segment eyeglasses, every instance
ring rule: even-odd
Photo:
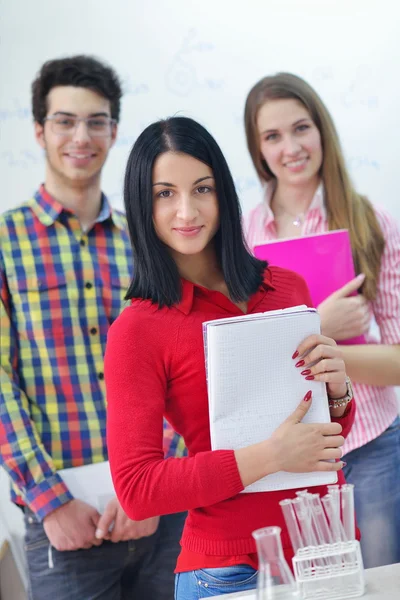
[[[92,137],[108,136],[111,132],[112,126],[116,124],[116,120],[106,116],[82,117],[73,116],[61,114],[56,114],[43,119],[50,122],[51,130],[58,135],[72,135],[80,122],[85,122],[86,127],[88,134]]]

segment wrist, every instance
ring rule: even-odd
[[[332,418],[339,419],[347,416],[347,415],[351,408],[351,401],[349,401],[349,402],[346,406],[339,408],[330,408],[330,415]]]
[[[68,500],[64,503],[58,506],[46,514],[44,518],[43,519],[43,523],[52,518],[56,515],[58,515],[63,512],[63,511],[67,505],[74,501],[73,497],[72,499]]]
[[[346,395],[347,391],[347,387],[346,383],[342,383],[344,384],[340,386],[336,385],[335,386],[333,390],[332,391],[328,385],[327,387],[327,391],[328,399],[331,400],[336,400],[342,398]]]
[[[334,410],[341,409],[345,409],[350,401],[352,400],[353,396],[353,390],[350,378],[346,375],[345,386],[345,393],[341,395],[332,395],[332,394],[328,387],[328,396],[329,408]],[[335,394],[340,392],[340,387],[339,390],[334,390]]]
[[[267,439],[262,442],[262,452],[263,460],[265,467],[265,476],[271,474],[275,473],[281,470],[280,459],[279,461],[280,454],[277,448],[277,443],[272,439]]]

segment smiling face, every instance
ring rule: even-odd
[[[153,171],[153,221],[156,233],[160,240],[168,246],[174,259],[180,259],[184,256],[193,256],[202,254],[209,245],[219,227],[219,210],[214,178],[211,168],[204,163],[186,154],[169,151],[159,155],[154,164]]]
[[[270,170],[276,178],[279,184],[292,185],[310,184],[313,180],[318,181],[323,158],[320,133],[307,110],[299,101],[292,99],[280,99],[268,101],[260,108],[257,118],[257,128],[259,136],[260,151]]]
[[[77,186],[82,187],[92,185],[94,181],[99,180],[101,171],[107,157],[108,153],[116,138],[116,125],[111,125],[107,135],[98,137],[89,135],[85,122],[80,121],[73,132],[66,134],[55,133],[52,120],[46,120],[43,125],[35,122],[35,131],[37,142],[46,150],[46,184],[50,179],[53,184],[62,183],[73,187]],[[51,89],[47,98],[47,118],[56,115],[67,115],[79,117],[100,116],[111,116],[109,100],[86,88],[70,86],[59,86]]]

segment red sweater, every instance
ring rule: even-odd
[[[111,327],[108,337],[105,362],[108,409],[107,435],[110,465],[116,492],[123,508],[130,518],[140,520],[153,516],[189,510],[181,542],[183,547],[192,552],[218,556],[241,555],[256,552],[251,532],[260,527],[275,525],[282,527],[283,548],[290,549],[290,543],[279,504],[279,500],[296,495],[294,490],[245,494],[240,494],[243,488],[233,450],[211,451],[202,328],[203,321],[241,315],[241,311],[223,294],[203,288],[184,280],[182,301],[174,307],[159,309],[148,300],[133,300]],[[256,313],[303,304],[313,306],[304,279],[294,273],[275,267],[266,269],[264,284],[248,301],[248,313]],[[163,420],[164,416],[184,439],[189,452],[188,457],[163,459]],[[340,421],[345,437],[353,423],[355,407],[351,402],[351,409]],[[265,389],[266,401],[276,402],[272,390]],[[313,488],[314,492],[326,493],[326,486]],[[345,480],[339,472],[339,483]]]

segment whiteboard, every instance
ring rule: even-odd
[[[66,3],[52,0],[0,0],[0,76],[0,125],[1,129],[0,172],[3,189],[0,199],[0,212],[25,201],[44,179],[44,164],[42,151],[34,140],[30,103],[30,85],[42,63],[49,59],[77,53],[93,54],[113,65],[123,79],[125,91],[118,141],[110,154],[104,170],[103,188],[115,206],[122,207],[122,181],[128,152],[141,130],[156,119],[176,114],[193,117],[206,126],[221,145],[233,174],[245,213],[260,201],[260,187],[246,149],[243,121],[244,101],[249,90],[260,77],[282,70],[290,71],[303,77],[316,88],[332,113],[339,132],[353,179],[359,191],[367,194],[373,202],[381,204],[400,220],[397,178],[400,123],[399,97],[400,49],[398,26],[400,19],[399,3],[388,0],[198,0],[70,0]]]

